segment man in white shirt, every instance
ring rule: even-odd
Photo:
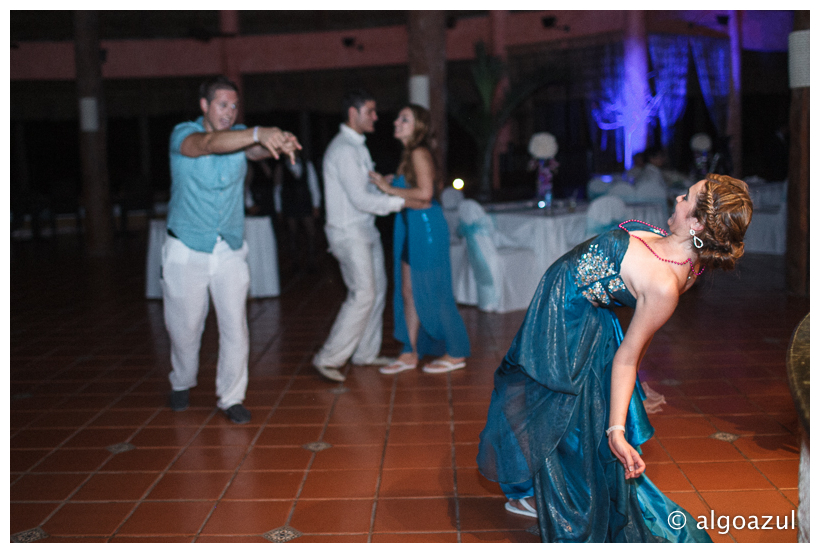
[[[385,195],[369,182],[368,173],[375,168],[365,142],[364,133],[373,132],[377,117],[375,99],[363,89],[347,92],[343,100],[343,112],[346,120],[326,150],[323,163],[326,215],[325,229],[330,250],[338,261],[348,293],[325,343],[313,359],[313,365],[324,377],[336,381],[345,381],[345,376],[339,371],[349,359],[355,364],[377,364],[385,360],[378,358],[382,337],[382,321],[387,285],[384,263],[384,254],[379,233],[375,226],[375,216],[400,211],[405,203],[401,197]]]

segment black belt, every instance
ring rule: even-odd
[[[171,229],[167,229],[167,234],[170,236],[178,239],[178,237]]]

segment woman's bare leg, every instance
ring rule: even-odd
[[[410,344],[412,351],[404,353],[399,356],[398,360],[407,363],[417,364],[418,360],[418,354],[416,349],[420,325],[420,321],[415,306],[412,289],[411,272],[409,264],[403,261],[401,263],[401,270],[402,280],[401,284],[405,318]]]

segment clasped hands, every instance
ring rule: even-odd
[[[391,184],[394,178],[392,174],[384,176],[377,172],[373,171],[369,171],[369,180],[382,191],[389,194],[391,193]]]
[[[385,176],[375,171],[369,171],[369,180],[383,192],[390,195],[403,197],[405,202],[404,206],[413,209],[426,209],[431,206],[431,202],[415,199],[397,194],[391,184],[394,179],[394,175],[390,174]]]
[[[275,159],[279,159],[280,154],[289,156],[292,164],[295,164],[295,154],[297,150],[301,150],[302,147],[295,135],[287,131],[283,131],[277,127],[263,127],[259,126],[257,136],[259,144],[271,152]]]

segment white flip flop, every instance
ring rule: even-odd
[[[532,518],[537,518],[537,511],[528,503],[527,498],[522,498],[518,500],[525,509],[520,509],[512,504],[512,500],[508,501],[505,505],[505,509],[510,512],[520,515]]]
[[[379,368],[379,372],[382,374],[389,375],[396,374],[407,370],[411,370],[417,368],[418,362],[414,364],[407,363],[397,360],[392,363],[386,366]]]
[[[466,367],[466,361],[462,361],[454,363],[444,360],[436,360],[424,366],[422,370],[426,373],[431,374],[437,374],[449,372]]]

